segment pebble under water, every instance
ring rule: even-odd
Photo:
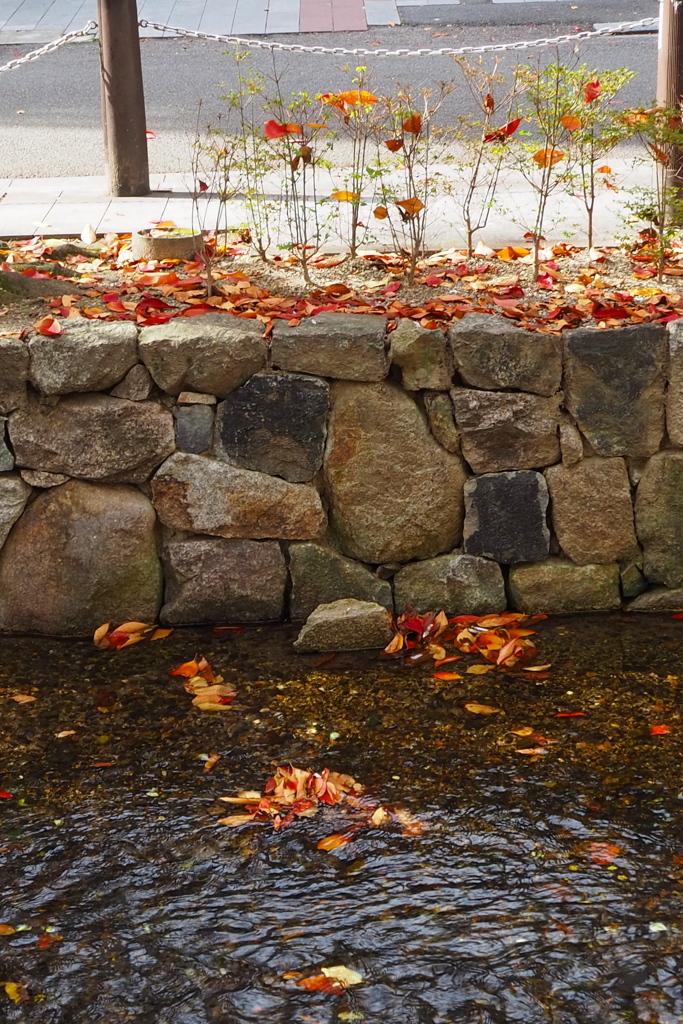
[[[96,650],[89,639],[0,638],[0,788],[12,796],[0,799],[0,923],[16,930],[0,937],[0,1021],[45,1024],[337,1024],[615,1024],[683,1021],[683,624],[665,617],[616,615],[553,618],[538,624],[538,661],[554,663],[547,679],[495,673],[449,681],[434,679],[432,666],[379,661],[370,653],[339,655],[330,661],[293,655],[291,627],[259,627],[221,638],[209,629],[178,630],[165,640],[113,652]],[[278,763],[350,773],[387,804],[404,808],[424,824],[422,835],[404,835],[397,825],[362,830],[353,843],[330,853],[315,848],[320,839],[344,828],[343,808],[328,808],[277,833],[266,825],[225,828],[215,820],[227,810],[216,798],[261,787]],[[201,653],[238,691],[228,712],[197,711],[171,668]],[[346,965],[364,979],[341,994],[305,991],[282,976],[291,970],[314,976],[325,966]],[[519,755],[532,742],[512,731],[530,727],[547,739],[547,755]],[[472,699],[497,706],[503,713],[476,716],[463,707]],[[23,1002],[12,1001],[5,984],[26,985]],[[208,773],[204,758],[214,752],[222,756]],[[666,725],[670,732],[652,736],[652,725]],[[37,698],[17,704],[17,693]],[[457,671],[478,659],[465,656]]]

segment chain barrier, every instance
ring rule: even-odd
[[[180,28],[143,20],[139,22],[140,27],[190,38],[202,39],[247,47],[298,53],[383,57],[454,56],[501,52],[560,45],[586,39],[620,34],[626,31],[654,26],[658,23],[658,17],[649,17],[632,22],[626,22],[613,26],[529,41],[454,48],[446,47],[435,49],[420,48],[416,49],[402,48],[393,50],[315,46],[245,38],[239,36],[215,34]]]
[[[67,43],[77,38],[88,36],[95,35],[97,28],[97,23],[93,21],[89,21],[82,29],[69,32],[37,49],[28,53],[22,57],[15,59],[0,67],[0,73],[12,70],[26,63],[36,60],[45,55],[58,49]]]

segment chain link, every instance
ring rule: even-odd
[[[58,49],[62,46],[74,39],[91,35],[95,35],[98,24],[94,21],[89,21],[82,29],[69,32],[20,58],[15,59],[0,67],[0,73],[12,70],[26,63],[36,60],[45,55]]]
[[[648,17],[638,21],[621,23],[615,26],[529,41],[454,48],[446,47],[435,49],[420,48],[412,50],[408,48],[393,49],[376,49],[312,46],[296,43],[292,44],[209,33],[170,26],[145,20],[139,22],[140,27],[174,34],[178,36],[214,41],[248,47],[299,53],[384,57],[452,56],[502,52],[567,44],[586,39],[620,34],[625,31],[653,26],[658,23],[658,17]]]

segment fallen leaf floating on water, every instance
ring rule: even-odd
[[[13,794],[3,789],[0,789],[0,799],[13,799]]]
[[[209,755],[204,764],[204,771],[207,772],[211,770],[220,759],[221,755],[212,751]]]
[[[433,678],[438,679],[444,681],[451,681],[458,680],[464,678],[460,674],[453,672],[437,672],[433,674]]]
[[[671,730],[667,725],[661,724],[659,725],[652,725],[650,728],[650,735],[654,736],[665,735],[670,734]]]
[[[322,974],[304,978],[297,982],[298,987],[311,991],[324,992],[330,994],[339,994],[343,993],[345,989],[341,982],[333,978],[329,978]]]
[[[12,695],[10,699],[20,704],[24,704],[36,701],[38,699],[34,696],[22,693]]]
[[[44,949],[49,948],[52,944],[63,940],[64,936],[50,933],[45,933],[39,937],[36,944],[39,949]]]
[[[525,748],[516,750],[515,753],[521,755],[536,756],[545,755],[549,752],[547,748],[541,747],[536,747],[532,748]]]
[[[173,629],[161,629],[152,624],[131,621],[122,624],[112,631],[109,631],[110,623],[103,624],[94,631],[93,642],[97,648],[119,650],[137,643],[145,639],[158,640],[165,638],[172,633]]]
[[[525,726],[517,729],[511,730],[512,733],[521,737],[527,737],[532,735],[534,730],[530,726]]]
[[[202,657],[185,663],[170,672],[171,676],[180,676],[185,678],[184,689],[194,697],[192,704],[200,710],[210,712],[221,712],[230,710],[229,706],[235,695],[235,688],[230,684],[225,682],[221,675],[215,675],[210,665],[206,659]]]
[[[56,738],[60,739],[75,735],[76,730],[64,730],[56,734]]]
[[[475,664],[476,665],[471,665],[465,670],[469,674],[485,674],[493,670],[495,666],[491,665]]]
[[[590,842],[588,846],[590,858],[594,863],[601,865],[610,865],[621,853],[621,849],[613,843],[607,842]]]
[[[11,982],[4,982],[4,988],[6,993],[10,1000],[16,1004],[27,1002],[29,998],[27,986],[23,984]]]
[[[16,933],[16,929],[12,925],[6,924],[0,924],[0,936],[8,936],[12,935]]]
[[[362,983],[363,979],[361,974],[344,966],[335,966],[331,967],[322,967],[322,973],[327,977],[339,981],[345,988]]]

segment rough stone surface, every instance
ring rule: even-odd
[[[101,486],[74,480],[40,494],[17,523],[0,554],[0,631],[64,635],[89,633],[104,622],[155,621],[161,604],[162,578],[155,540],[155,513],[148,499],[135,488],[123,486]]]
[[[382,380],[388,372],[388,360],[386,350],[386,319],[380,316],[331,313],[323,313],[303,321],[296,327],[289,327],[284,321],[276,321],[272,339],[272,361],[274,366],[285,371],[315,374],[323,377],[374,382]]]
[[[565,333],[565,405],[598,455],[646,457],[658,451],[664,432],[664,397],[667,356],[667,337],[665,328],[657,323],[606,330],[582,328]]]
[[[213,443],[214,411],[211,405],[193,405],[176,406],[173,412],[176,423],[176,447],[181,451],[198,454],[210,449]]]
[[[565,466],[571,466],[575,465],[583,459],[584,453],[583,440],[577,426],[566,420],[560,422],[559,433],[560,446],[562,461]]]
[[[138,334],[136,326],[129,322],[110,323],[82,320],[64,324],[61,334],[56,336],[32,335],[28,343],[30,359],[30,380],[42,394],[50,395],[107,390],[122,380],[137,361]]]
[[[0,414],[7,414],[25,405],[27,400],[27,386],[29,362],[28,346],[19,338],[0,338]]]
[[[431,559],[407,565],[394,577],[396,612],[401,613],[409,607],[420,613],[436,610],[443,610],[449,614],[468,614],[481,615],[504,610],[506,606],[506,596],[502,572],[498,563],[474,556],[456,552]]]
[[[241,537],[256,539],[278,538],[294,540],[316,539],[324,530],[327,521],[319,496],[313,487],[290,483],[267,475],[237,468],[215,460],[186,453],[176,453],[162,465],[152,481],[153,500],[161,522],[175,529],[232,538]]]
[[[11,415],[9,423],[10,436],[18,466],[76,477],[112,482],[142,483],[175,447],[175,441],[172,414],[153,402],[132,402],[102,394],[73,395],[63,398],[55,405],[46,405],[35,402]]]
[[[547,334],[531,333],[517,327],[504,317],[470,312],[449,327],[448,335],[458,373],[466,384],[487,390],[514,389],[549,397],[559,390],[562,376],[562,344],[560,338]]]
[[[162,556],[166,583],[165,602],[161,612],[161,621],[168,625],[216,622],[260,622],[281,619],[283,612],[287,570],[283,554],[277,542],[203,537],[191,537],[183,540],[173,538],[165,545]]]
[[[31,488],[16,474],[9,475],[2,473],[0,477],[0,550],[4,544],[13,525],[23,512],[31,492]]]
[[[576,566],[570,561],[557,558],[551,558],[544,562],[528,565],[515,566],[510,570],[509,589],[512,606],[515,610],[527,613],[561,614],[574,612],[612,610],[621,606],[618,564]]]
[[[594,457],[585,459],[573,466],[559,464],[546,470],[545,474],[550,494],[553,527],[563,551],[575,564],[581,565],[621,561],[632,556],[637,549],[629,479],[625,461],[621,458],[606,458]]]
[[[66,483],[70,478],[63,474],[57,474],[46,472],[22,469],[20,473],[22,479],[30,486],[44,489]]]
[[[329,384],[314,377],[285,373],[263,373],[254,376],[219,405],[217,413],[215,455],[236,466],[270,474],[297,483],[310,481],[322,465],[329,403]]]
[[[664,587],[656,587],[641,594],[628,604],[626,611],[673,612],[683,611],[683,589],[671,589]]]
[[[462,528],[462,488],[467,473],[459,456],[445,451],[430,434],[424,417],[413,400],[397,385],[386,383],[375,385],[338,382],[332,389],[332,409],[325,460],[325,477],[333,527],[345,554],[372,564],[427,558],[452,549],[460,543]]]
[[[683,587],[683,451],[666,450],[654,455],[649,461],[642,475],[637,491],[635,507],[636,531],[643,548],[643,564],[644,574],[650,582],[665,584],[669,588]]]
[[[541,468],[557,462],[561,458],[558,431],[559,415],[557,398],[546,398],[533,395],[473,390],[456,388],[451,393],[455,409],[456,423],[460,432],[463,455],[476,474],[508,470]]]
[[[215,395],[199,393],[200,392],[182,391],[177,398],[177,404],[186,404],[191,405],[195,404],[206,405],[214,405],[218,402]]]
[[[289,551],[289,566],[292,583],[290,599],[290,616],[293,622],[305,621],[318,605],[345,598],[349,598],[376,603],[388,609],[393,609],[392,589],[389,583],[377,577],[362,565],[343,556],[328,547],[312,543],[290,544]]]
[[[6,472],[12,470],[14,466],[14,456],[7,446],[6,437],[6,424],[7,422],[5,418],[0,417],[0,472]]]
[[[539,561],[548,557],[550,536],[546,521],[546,512],[548,504],[548,491],[545,479],[540,473],[529,471],[488,474],[469,479],[465,485],[464,552],[477,555],[505,564]]]
[[[383,648],[391,641],[393,634],[390,617],[386,609],[375,603],[350,599],[343,599],[327,604],[322,604],[310,615],[294,644],[295,649],[300,653],[320,651],[337,651]]]
[[[206,393],[223,397],[244,383],[253,374],[262,369],[266,362],[267,344],[263,336],[263,327],[259,322],[220,314],[209,314],[204,316],[191,318],[175,318],[166,324],[144,328],[140,332],[139,350],[141,357],[158,386],[168,394],[177,395],[186,390]]]
[[[453,359],[445,336],[442,330],[427,330],[418,323],[409,319],[402,319],[390,336],[390,357],[392,365],[400,367],[402,374],[402,385],[406,390],[415,391],[423,389],[447,390],[453,385]]]
[[[620,564],[619,568],[620,572],[621,588],[623,597],[627,599],[636,597],[645,591],[647,587],[647,583],[642,573],[641,568],[632,561],[625,561]]]
[[[461,449],[460,438],[455,422],[452,403],[449,395],[442,392],[435,392],[427,391],[424,395],[425,409],[430,429],[435,439],[448,451],[452,453],[460,453]]]
[[[129,371],[123,380],[110,391],[111,396],[132,401],[143,401],[148,399],[153,389],[154,383],[147,367],[140,363],[136,363]]]
[[[672,443],[679,446],[683,446],[683,321],[672,321],[668,326],[669,350],[668,384],[666,404],[666,424],[669,437]]]

